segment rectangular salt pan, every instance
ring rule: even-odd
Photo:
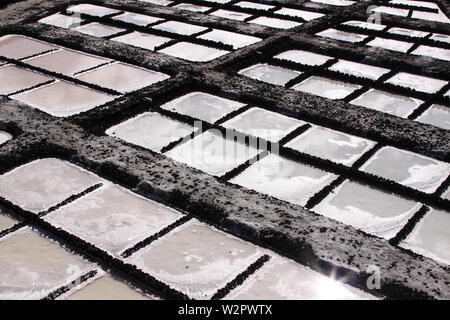
[[[77,4],[79,5],[70,6],[67,10],[68,12],[84,14],[101,17],[108,15],[119,13],[120,11],[106,7],[89,4]]]
[[[372,80],[376,80],[383,75],[390,71],[389,69],[378,67],[360,63],[353,62],[345,60],[340,60],[329,68],[329,70],[340,72],[346,74],[352,75],[354,76],[367,78]]]
[[[442,42],[450,43],[450,35],[448,35],[435,33],[429,38],[432,40]]]
[[[244,75],[253,79],[277,85],[284,85],[301,74],[301,72],[287,69],[267,64],[257,64],[239,71],[239,75],[240,74]]]
[[[245,104],[232,100],[201,92],[192,92],[171,101],[161,106],[161,108],[167,110],[190,116],[194,118],[213,123],[230,113],[244,106]]]
[[[387,80],[386,83],[389,83],[400,86],[413,89],[427,93],[435,93],[440,90],[443,86],[447,84],[447,81],[432,78],[404,72],[400,72],[395,75]]]
[[[149,112],[137,116],[124,122],[110,128],[106,132],[109,136],[117,137],[128,142],[156,152],[160,152],[162,148],[179,139],[187,136],[193,132],[193,128],[187,125],[162,116],[156,113]]]
[[[424,45],[421,45],[413,51],[411,53],[415,55],[426,56],[431,57],[435,59],[438,59],[446,61],[450,61],[450,50],[442,48],[433,47]]]
[[[442,105],[433,104],[430,108],[426,110],[423,114],[416,119],[419,122],[429,124],[448,130],[450,130],[450,107]]]
[[[114,255],[118,255],[126,249],[131,247],[140,241],[158,232],[179,219],[182,215],[176,211],[137,195],[116,185],[108,184],[68,204],[45,216],[44,220],[57,227],[61,228],[102,249]]]
[[[386,192],[361,184],[347,180],[343,184],[338,187],[316,206],[312,210],[315,212],[362,230],[370,234],[389,239],[395,236],[422,205],[415,202],[390,193]]]
[[[366,44],[370,46],[383,48],[389,50],[405,53],[413,46],[413,43],[391,39],[377,37],[374,39]]]
[[[321,17],[325,15],[324,14],[310,11],[306,11],[302,10],[287,8],[282,8],[274,12],[274,13],[282,15],[297,17],[299,17],[307,21],[310,21]]]
[[[242,21],[252,16],[252,15],[244,13],[231,11],[220,9],[216,11],[215,11],[209,14],[211,15],[224,18],[240,21]]]
[[[211,7],[195,5],[187,3],[183,3],[173,6],[173,8],[195,12],[205,12],[211,9]]]
[[[262,39],[255,37],[237,33],[226,31],[213,29],[213,30],[198,37],[198,38],[203,39],[219,42],[230,45],[235,49],[237,49],[253,44],[262,40]]]
[[[343,0],[311,0],[311,2],[321,3],[323,4],[339,6],[347,6],[351,5],[355,3],[355,1]]]
[[[244,8],[262,10],[268,10],[274,8],[274,6],[270,5],[263,4],[251,2],[243,1],[237,3],[234,5],[240,7]]]
[[[193,139],[182,144],[167,152],[167,156],[179,162],[184,163],[199,170],[215,176],[221,176],[254,157],[258,154],[258,150],[251,146],[247,146],[242,142],[237,142],[231,139],[226,139],[220,131],[211,129],[197,136]]]
[[[11,65],[8,65],[0,67],[0,94],[7,95],[41,84],[54,79],[49,77],[42,74],[25,69],[21,68]]]
[[[449,175],[450,171],[450,164],[407,151],[391,147],[383,147],[360,168],[364,171],[391,180],[411,188],[427,193],[433,193]]]
[[[359,85],[344,82],[325,78],[321,77],[313,76],[292,87],[292,89],[299,91],[316,95],[326,98],[331,99],[343,99],[354,91],[362,87]]]
[[[274,28],[281,29],[288,29],[296,27],[302,25],[302,23],[294,22],[295,21],[284,20],[276,18],[272,18],[262,16],[255,19],[249,21],[247,22]]]
[[[0,210],[0,233],[3,231],[8,229],[14,226],[17,222],[17,220],[13,219],[11,216],[7,215]]]
[[[53,45],[44,42],[19,35],[6,35],[0,38],[0,56],[2,56],[13,59],[20,59],[48,51],[57,49],[57,47]]]
[[[169,21],[153,26],[152,28],[159,30],[178,34],[185,35],[191,35],[207,30],[207,28],[205,27],[190,24],[176,21]]]
[[[137,47],[149,50],[153,50],[158,47],[172,40],[172,39],[164,37],[138,32],[137,31],[117,37],[111,39],[111,40],[120,42],[131,45]]]
[[[323,37],[331,38],[337,40],[349,42],[353,43],[360,42],[367,38],[367,37],[368,36],[359,34],[342,31],[331,28],[318,33],[316,35]]]
[[[50,16],[40,19],[39,22],[58,27],[65,28],[75,27],[80,25],[84,20],[77,16],[72,16],[64,15],[60,13],[57,13]]]
[[[124,13],[113,17],[112,19],[132,24],[140,26],[146,26],[153,23],[164,20],[161,18],[155,17],[142,14],[139,14],[130,12],[126,12]]]
[[[12,136],[8,133],[1,131],[0,132],[0,145],[1,145],[12,139]]]
[[[403,35],[411,37],[417,37],[422,38],[428,35],[430,33],[428,32],[427,32],[416,30],[409,29],[396,27],[393,27],[386,31],[389,33]]]
[[[49,114],[56,117],[66,117],[86,111],[111,101],[117,97],[106,94],[84,87],[63,81],[56,81],[54,83],[11,96],[11,98],[16,99],[22,102]]]
[[[313,66],[321,65],[333,58],[328,56],[307,51],[301,50],[290,50],[279,54],[275,56],[275,58],[282,59],[302,64]]]
[[[88,24],[79,26],[73,29],[81,33],[97,37],[106,37],[114,35],[118,33],[126,31],[125,29],[115,27],[102,24],[100,23],[94,22]]]
[[[200,45],[187,42],[180,42],[159,51],[157,51],[163,53],[186,60],[194,62],[207,62],[222,56],[229,53],[229,51],[217,49]]]
[[[381,6],[371,9],[371,12],[377,12],[400,16],[405,17],[408,15],[409,11],[409,9],[405,9],[389,7],[385,6]]]
[[[280,199],[295,204],[304,206],[310,198],[324,187],[332,182],[337,177],[335,175],[307,165],[280,157],[274,154],[270,154],[251,166],[234,178],[230,180],[230,182]]]
[[[196,220],[191,220],[138,252],[129,258],[127,262],[134,264],[139,268],[189,296],[195,299],[210,299],[215,293],[238,275],[244,271],[262,255],[262,250],[233,236],[229,235]]]
[[[383,30],[386,26],[387,25],[372,23],[362,21],[354,20],[343,22],[342,25],[345,25],[367,29],[380,31]]]

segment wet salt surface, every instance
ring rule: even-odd
[[[269,141],[277,142],[285,136],[301,125],[305,124],[305,122],[270,111],[259,108],[252,108],[238,115],[222,124],[226,128],[233,129],[243,133],[262,138]]]
[[[79,17],[75,16],[70,16],[64,15],[60,13],[57,13],[50,16],[40,19],[39,22],[58,27],[64,28],[68,28],[77,26],[81,24],[84,20]]]
[[[304,20],[309,21],[322,17],[325,14],[314,12],[301,10],[288,8],[282,8],[274,12],[281,15],[283,15],[297,17],[303,18]]]
[[[57,82],[28,91],[11,96],[13,98],[56,117],[67,117],[93,108],[104,104],[116,98],[116,96],[109,95],[67,82],[63,81],[55,81]]]
[[[413,43],[391,39],[376,37],[375,39],[367,43],[367,45],[386,49],[400,52],[405,53],[413,46]]]
[[[183,3],[173,6],[173,8],[195,12],[205,12],[211,9],[211,7],[195,5],[188,3]]]
[[[450,107],[448,107],[441,105],[434,104],[420,116],[416,120],[423,123],[429,124],[445,129],[450,130]]]
[[[209,14],[211,15],[224,18],[240,21],[242,21],[252,16],[252,15],[244,13],[231,11],[220,9],[216,11],[215,11]]]
[[[335,80],[328,79],[321,77],[313,76],[292,87],[292,89],[312,94],[331,99],[343,99],[351,93],[362,86],[358,85]]]
[[[318,33],[316,35],[323,37],[330,38],[337,40],[339,40],[353,43],[363,41],[368,36],[359,34],[342,31],[334,29],[331,28]]]
[[[408,73],[404,72],[400,72],[395,75],[384,82],[404,87],[409,88],[428,93],[434,93],[440,90],[443,86],[447,84],[447,81],[427,77]]]
[[[386,31],[389,33],[403,35],[411,37],[417,37],[422,38],[428,35],[430,33],[428,32],[427,32],[416,30],[409,29],[396,27],[393,27]]]
[[[140,1],[150,3],[163,6],[166,6],[173,3],[173,1],[165,0],[137,0]]]
[[[242,143],[227,139],[219,131],[211,129],[197,136],[193,139],[182,144],[167,152],[166,155],[176,161],[181,162],[202,171],[215,176],[221,176],[250,159],[254,157],[258,154],[258,150],[252,146],[247,146]]]
[[[354,76],[367,78],[369,79],[376,80],[380,77],[391,70],[388,69],[360,63],[353,62],[345,60],[340,60],[329,68],[329,70],[336,71]]]
[[[88,282],[88,283],[77,290],[72,290],[66,298],[65,296],[65,300],[148,300],[153,298],[145,295],[122,280],[109,274],[105,274],[100,277]]]
[[[362,138],[322,127],[314,126],[285,145],[295,150],[313,155],[322,158],[346,165],[351,165],[367,151],[375,145],[375,142]]]
[[[392,0],[388,2],[392,4],[400,4],[412,6],[417,7],[423,7],[428,8],[439,9],[439,7],[436,3],[424,1],[406,0]]]
[[[355,3],[355,1],[343,0],[311,0],[311,2],[314,2],[319,3],[332,5],[339,6],[347,6],[351,5]]]
[[[0,288],[0,300],[21,299],[41,299],[53,291],[73,281],[91,269],[92,265],[80,257],[67,251],[60,245],[28,227],[25,227],[0,239]]]
[[[421,19],[439,22],[446,23],[450,23],[450,19],[441,11],[438,13],[420,11],[414,10],[412,14],[412,18],[415,19]]]
[[[0,232],[4,230],[8,229],[14,226],[17,222],[17,221],[8,215],[7,215],[0,210]]]
[[[51,50],[57,49],[57,47],[53,45],[40,41],[29,38],[24,36],[18,35],[6,35],[0,38],[0,56],[2,56],[13,59],[20,59],[41,53]]]
[[[436,41],[450,43],[450,35],[440,34],[435,33],[429,38]]]
[[[164,31],[183,35],[191,35],[207,30],[207,28],[205,27],[190,24],[176,21],[168,21],[154,26],[151,28]]]
[[[0,176],[0,195],[23,209],[36,213],[46,210],[73,195],[79,193],[102,181],[98,177],[82,169],[62,160],[51,158],[37,160],[23,165]]]
[[[302,25],[302,23],[300,23],[292,21],[275,18],[266,17],[262,16],[247,22],[252,23],[270,27],[280,29],[288,29],[296,27]]]
[[[80,80],[98,85],[102,87],[113,89],[120,92],[130,92],[153,84],[169,78],[169,76],[159,72],[121,63],[120,62],[107,65],[81,74],[76,77]]]
[[[450,50],[442,48],[433,47],[424,45],[420,45],[418,48],[411,52],[411,53],[416,55],[427,56],[437,59],[448,61],[450,61]]]
[[[36,72],[21,68],[11,65],[8,65],[0,67],[0,94],[5,95],[11,94],[18,91],[38,85],[48,81],[52,80],[52,78]]]
[[[229,51],[221,50],[213,48],[191,43],[187,42],[180,42],[171,46],[158,51],[159,52],[190,61],[197,62],[207,62],[222,56],[229,53]]]
[[[0,132],[0,145],[1,145],[12,139],[12,137],[9,133],[1,131]]]
[[[247,279],[244,283],[233,290],[224,299],[229,300],[331,300],[375,299],[374,297],[364,292],[320,274],[306,267],[300,265],[288,259],[277,256],[271,258],[268,262]]]
[[[257,247],[207,225],[195,220],[191,220],[133,255],[127,260],[149,274],[163,281],[172,287],[179,290],[194,299],[209,299],[220,289],[242,272],[262,255],[262,251]]]
[[[431,209],[416,225],[412,232],[407,237],[404,241],[400,243],[401,247],[409,249],[418,254],[431,258],[435,260],[450,265],[450,232],[448,227],[450,224],[450,212],[435,209]]]
[[[275,56],[275,58],[287,60],[298,63],[313,66],[321,65],[333,58],[328,56],[302,50],[290,50],[279,54]]]
[[[72,75],[77,72],[92,68],[110,61],[110,60],[101,57],[89,55],[84,53],[65,49],[56,51],[25,60],[24,62],[33,66],[65,75]]]
[[[238,49],[255,43],[261,41],[262,39],[255,37],[228,31],[218,30],[213,30],[200,36],[197,38],[204,39],[219,42],[221,42],[225,44],[232,45],[234,49]]]
[[[386,192],[355,182],[348,180],[331,192],[328,196],[312,209],[315,212],[346,224],[351,225],[370,234],[389,239],[395,236],[421,206],[421,204],[390,193]]]
[[[239,74],[241,74],[254,79],[273,84],[278,85],[284,85],[291,80],[295,78],[301,74],[301,72],[287,69],[267,64],[257,64],[239,71]]]
[[[154,17],[146,15],[129,12],[125,12],[125,13],[113,17],[112,19],[129,23],[134,24],[140,26],[146,26],[149,24],[155,23],[155,22],[164,20],[162,18]]]
[[[104,37],[111,36],[120,32],[122,32],[127,31],[124,29],[115,27],[101,24],[102,23],[93,22],[88,24],[82,25],[74,28],[72,29],[81,33],[97,37]]]
[[[271,154],[252,165],[242,173],[230,180],[230,182],[289,202],[295,204],[304,206],[312,196],[334,180],[338,176],[313,167],[280,157],[274,154]]]
[[[377,30],[379,31],[383,30],[386,26],[387,25],[372,23],[362,21],[354,20],[343,22],[342,25],[346,25],[356,27],[373,30]]]
[[[392,147],[383,147],[360,168],[364,171],[392,180],[409,187],[428,193],[433,193],[447,177],[450,173],[450,164],[445,162],[440,161],[417,154]]]
[[[397,95],[387,92],[381,91],[374,89],[370,89],[370,90],[350,102],[352,104],[372,109],[391,114],[397,116],[405,118],[414,111],[417,107],[423,103],[423,101],[417,99],[404,96]]]
[[[109,15],[121,12],[120,11],[106,7],[89,4],[77,4],[79,5],[70,6],[67,10],[68,12],[86,14],[94,16],[102,17],[108,15]]]
[[[131,33],[116,37],[111,39],[111,40],[120,42],[149,50],[153,50],[157,47],[166,43],[172,40],[172,39],[164,37],[138,32],[136,31]]]
[[[175,141],[188,135],[194,131],[194,129],[187,125],[162,116],[156,113],[148,112],[135,117],[108,129],[106,133],[111,136],[116,137],[128,142],[156,152],[160,152],[162,148]]]
[[[240,102],[201,92],[192,92],[171,101],[161,106],[161,108],[167,110],[190,116],[194,118],[213,123],[220,119],[229,113],[242,107],[246,104],[240,103]]]
[[[116,185],[108,184],[45,216],[44,220],[57,227],[61,228],[102,249],[113,255],[118,255],[128,248],[168,226],[182,216],[179,212],[137,195]]]
[[[263,10],[268,10],[273,8],[276,6],[251,2],[243,1],[236,3],[235,6],[252,9]]]
[[[371,12],[377,12],[400,16],[405,17],[408,15],[409,11],[409,9],[405,9],[389,7],[385,6],[381,6],[371,9]]]

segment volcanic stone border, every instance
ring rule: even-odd
[[[204,64],[189,63],[176,58],[37,23],[35,18],[45,16],[58,5],[65,7],[70,1],[27,0],[15,3],[0,11],[0,34],[18,33],[83,51],[157,70],[172,75],[170,79],[124,96],[109,104],[66,119],[58,119],[6,97],[0,97],[0,127],[8,129],[15,137],[0,147],[0,174],[37,158],[56,157],[70,161],[142,195],[183,211],[190,215],[249,241],[273,250],[326,275],[334,272],[348,283],[379,296],[390,298],[428,298],[449,299],[449,266],[415,254],[396,245],[292,204],[228,183],[153,152],[117,140],[102,134],[106,125],[101,122],[111,117],[117,123],[149,108],[149,97],[158,106],[164,99],[165,93],[170,92],[174,98],[177,88],[202,88],[257,105],[262,105],[287,115],[372,139],[446,161],[450,160],[450,133],[446,130],[350,105],[342,101],[334,101],[263,83],[228,72],[224,67],[258,55],[259,50],[282,44],[287,40],[306,44],[310,41],[324,50],[335,49],[383,64],[390,62],[432,76],[448,72],[448,64],[434,60],[343,44],[335,41],[311,37],[312,33],[335,21],[347,20],[351,12],[364,12],[371,1],[362,1],[350,7],[338,8],[331,14],[290,30],[280,30],[183,11],[131,1],[104,1],[113,6],[119,4],[124,9],[138,9],[151,14],[156,12],[211,26],[215,24],[253,35],[264,34],[265,40]],[[2,199],[0,203],[62,241],[68,243],[96,261],[100,259],[149,290],[159,292],[169,298],[187,298],[147,275],[121,266],[120,262],[110,260],[104,253],[67,233],[48,224]],[[368,265],[378,265],[381,270],[381,290],[368,290],[366,285]],[[440,23],[429,23],[437,28],[442,28]]]

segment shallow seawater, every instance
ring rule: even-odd
[[[28,300],[41,299],[53,291],[73,281],[92,268],[91,264],[80,257],[67,251],[59,244],[45,237],[38,232],[28,227],[25,227],[0,239],[0,284],[0,300],[7,300],[26,299]]]
[[[156,233],[174,222],[182,216],[179,212],[142,197],[116,185],[107,184],[45,216],[44,220],[57,227],[61,228],[102,249],[113,255],[118,255],[142,240]]]
[[[288,8],[282,8],[273,12],[282,15],[298,17],[302,18],[307,21],[310,21],[321,17],[325,15],[324,14],[315,12],[301,10]]]
[[[367,45],[386,49],[400,52],[405,53],[414,45],[414,43],[402,41],[377,37],[375,39],[367,43]]]
[[[29,38],[24,36],[18,35],[6,35],[0,38],[0,55],[8,58],[15,59],[20,59],[41,53],[51,50],[57,49],[57,47],[53,45],[40,41]]]
[[[298,264],[291,260],[279,256],[275,256],[246,280],[243,284],[237,287],[233,290],[224,298],[227,300],[349,300],[374,299],[374,297],[360,290],[320,274],[304,266]],[[284,276],[280,277],[281,273]]]
[[[436,41],[444,42],[449,43],[450,43],[450,35],[441,34],[437,33],[433,33],[433,35],[429,38]]]
[[[276,6],[251,2],[245,1],[241,1],[235,4],[234,5],[239,7],[253,9],[262,10],[266,10],[266,11],[275,7]]]
[[[416,55],[427,56],[437,59],[448,61],[450,61],[450,50],[448,49],[433,47],[424,45],[420,45],[418,48],[411,52],[411,53]]]
[[[181,3],[174,6],[172,7],[174,8],[195,12],[203,12],[207,11],[211,9],[211,7],[196,5],[188,3]]]
[[[280,199],[299,205],[305,205],[309,199],[317,192],[330,183],[336,178],[336,175],[326,172],[316,168],[283,158],[274,154],[271,154],[252,165],[229,182],[237,184]]]
[[[397,182],[406,186],[428,193],[433,193],[447,177],[450,172],[450,164],[410,152],[392,147],[385,147],[381,149],[361,167],[362,170]]]
[[[14,93],[43,83],[54,79],[45,75],[22,68],[17,67],[13,65],[8,65],[0,67],[0,94],[6,95]]]
[[[122,32],[126,30],[124,29],[111,26],[110,26],[95,22],[93,22],[88,24],[82,25],[74,28],[72,29],[81,33],[97,37],[104,37],[111,36],[120,32]]]
[[[409,29],[396,27],[393,27],[386,31],[389,33],[403,35],[411,37],[415,37],[422,38],[428,35],[430,33],[428,32],[427,32],[416,30]]]
[[[384,82],[404,87],[413,89],[427,93],[434,93],[441,89],[447,82],[443,80],[412,74],[404,72],[400,72],[395,75]]]
[[[261,41],[262,39],[255,37],[242,34],[238,33],[220,30],[213,29],[213,30],[198,37],[198,38],[203,39],[219,42],[233,46],[234,49],[238,49],[255,43]]]
[[[283,85],[295,78],[301,74],[301,72],[287,69],[267,64],[257,64],[239,71],[239,74],[241,74],[257,80],[277,85]]]
[[[153,84],[169,78],[169,76],[165,74],[151,70],[138,67],[118,62],[119,63],[114,63],[77,75],[77,79],[121,92],[130,92]]]
[[[420,122],[430,124],[450,131],[450,107],[442,105],[433,104],[430,108],[426,110],[423,114],[416,119],[416,120]]]
[[[404,96],[393,94],[388,92],[371,89],[349,103],[376,110],[397,116],[405,118],[410,114],[418,107],[424,102],[421,100]]]
[[[160,30],[173,33],[184,35],[191,35],[207,30],[207,28],[205,27],[191,24],[175,21],[168,21],[151,27],[154,29]]]
[[[139,268],[195,299],[209,299],[219,289],[223,287],[262,255],[262,251],[257,247],[207,225],[196,220],[192,220],[177,228],[127,259],[127,262],[134,264]]]
[[[247,146],[243,143],[234,141],[230,139],[226,139],[218,130],[211,129],[197,136],[193,139],[182,144],[167,152],[166,155],[173,159],[215,176],[221,176],[254,157],[260,152],[253,146]]]
[[[23,209],[36,213],[46,210],[73,195],[79,193],[101,181],[98,177],[67,162],[58,159],[50,158],[37,160],[21,166],[6,173],[0,176],[0,195]]]
[[[238,12],[231,11],[220,9],[216,11],[215,11],[209,14],[211,15],[224,18],[240,21],[242,21],[252,16],[249,14]]]
[[[80,113],[114,100],[117,97],[110,95],[84,87],[63,81],[55,81],[57,82],[28,91],[11,96],[11,97],[56,117],[65,117]]]
[[[84,20],[79,17],[75,16],[70,16],[64,15],[60,13],[57,13],[41,19],[38,21],[41,23],[63,28],[68,28],[77,26],[81,24]]]
[[[116,37],[111,39],[111,40],[120,42],[128,44],[137,47],[149,50],[153,50],[157,47],[162,45],[172,40],[172,39],[155,35],[143,33],[135,31],[131,33]]]
[[[262,16],[252,20],[247,21],[250,23],[252,23],[270,27],[280,29],[288,29],[296,27],[302,25],[302,23],[300,23],[288,20],[284,20],[276,18],[273,18]]]
[[[276,142],[301,125],[306,124],[302,121],[288,117],[281,114],[254,107],[242,113],[222,124],[226,128],[233,129],[243,133],[262,138],[266,140]]]
[[[359,42],[364,40],[364,39],[368,37],[365,35],[347,32],[334,29],[331,28],[318,33],[316,35],[323,37],[331,38],[337,40],[348,42]]]
[[[351,165],[361,156],[372,147],[375,145],[375,142],[362,138],[322,127],[314,126],[298,137],[287,143],[286,146],[295,150],[306,153],[346,165]]]
[[[283,59],[302,64],[313,66],[321,65],[333,58],[328,56],[307,51],[301,50],[290,50],[279,54],[274,57],[276,58]]]
[[[125,12],[125,13],[113,17],[112,19],[121,21],[133,24],[140,26],[146,26],[149,24],[155,23],[155,22],[164,20],[162,18],[154,17],[146,15],[129,12]]]
[[[190,116],[194,118],[213,123],[228,114],[244,106],[245,104],[232,100],[209,94],[202,92],[192,92],[175,99],[161,106],[161,108],[167,110]]]
[[[322,201],[312,209],[315,212],[334,219],[346,224],[351,225],[368,233],[388,239],[393,238],[421,206],[421,204],[390,193],[386,192],[355,182],[346,180],[343,184],[339,186]]]
[[[386,26],[386,25],[375,23],[371,23],[363,21],[355,20],[351,20],[343,23],[341,24],[360,28],[374,30],[380,31],[384,29]]]
[[[292,89],[312,94],[331,99],[342,99],[361,87],[360,85],[353,84],[344,82],[321,77],[315,76],[311,76],[311,77],[292,87]]]
[[[87,14],[89,15],[102,17],[108,15],[118,13],[120,12],[117,10],[101,6],[94,5],[90,4],[77,4],[79,5],[74,5],[69,7],[67,10],[68,12],[77,13]]]
[[[448,265],[450,264],[450,232],[448,227],[450,224],[450,214],[446,211],[435,209],[431,209],[416,225],[412,232],[407,237],[404,241],[400,243],[401,247],[409,249],[416,253],[433,259]]]
[[[383,75],[390,71],[389,69],[368,65],[366,64],[353,62],[345,60],[340,60],[329,68],[329,70],[336,71],[346,74],[352,75],[358,77],[362,77],[367,78],[372,80],[376,80]]]
[[[197,62],[207,62],[222,56],[229,53],[229,51],[217,49],[187,42],[180,42],[171,46],[158,51],[159,52],[174,56],[183,59],[190,61]]]

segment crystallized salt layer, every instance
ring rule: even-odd
[[[9,133],[1,131],[0,132],[0,145],[1,145],[12,139],[12,137]]]
[[[54,81],[56,82],[28,91],[11,96],[11,98],[16,99],[22,102],[56,117],[65,117],[80,113],[114,100],[117,96],[110,95],[84,87],[63,81]]]
[[[120,92],[129,92],[146,87],[169,78],[168,75],[155,71],[117,62],[77,75],[77,79],[90,83],[98,85],[102,87],[113,89]]]
[[[450,187],[449,187],[446,192],[443,193],[442,198],[445,199],[450,200]]]
[[[323,37],[331,38],[337,40],[349,42],[353,43],[363,41],[368,36],[359,34],[342,31],[331,28],[318,33],[316,35]]]
[[[352,75],[354,76],[367,78],[372,80],[376,80],[383,75],[390,71],[389,69],[368,65],[366,64],[353,62],[345,60],[340,60],[329,68],[329,70],[336,71],[346,74]]]
[[[11,94],[46,82],[52,80],[52,78],[45,75],[12,65],[8,65],[0,67],[0,94],[5,95]]]
[[[269,111],[259,108],[252,108],[238,115],[222,124],[226,128],[232,129],[257,137],[270,141],[277,142],[295,129],[304,124],[304,122],[299,120],[282,115],[275,112]]]
[[[164,6],[168,6],[168,5],[173,3],[173,1],[165,0],[138,0],[140,1],[153,4]]]
[[[442,34],[434,33],[433,34],[429,39],[437,41],[442,42],[450,43],[450,35],[448,35]]]
[[[0,210],[0,232],[1,232],[14,226],[17,222],[16,220],[11,217],[12,216],[7,215]]]
[[[409,29],[405,28],[393,27],[386,31],[389,33],[403,35],[411,37],[417,37],[422,38],[428,35],[430,33],[428,32],[427,32],[416,30]]]
[[[65,75],[73,75],[74,73],[93,68],[102,64],[109,62],[110,60],[101,57],[95,56],[72,50],[63,49],[26,60],[24,62],[33,66]]]
[[[386,25],[374,23],[371,23],[362,21],[354,20],[343,22],[342,25],[346,25],[366,29],[381,31],[382,30],[386,27]]]
[[[36,213],[46,210],[73,195],[77,194],[94,185],[102,181],[101,179],[90,173],[67,162],[57,159],[49,158],[34,161],[12,170],[0,176],[0,195],[23,209]]]
[[[124,13],[113,17],[112,19],[141,26],[146,26],[153,23],[164,20],[161,18],[146,15],[128,12]]]
[[[307,21],[310,21],[321,17],[325,15],[324,14],[315,12],[302,10],[287,8],[282,8],[280,9],[274,12],[274,13],[282,15],[292,16],[295,17],[299,17]]]
[[[201,92],[192,92],[171,101],[161,106],[161,108],[167,110],[190,116],[194,118],[213,123],[230,113],[244,106],[245,104],[232,100]]]
[[[328,56],[302,50],[290,50],[279,54],[274,57],[276,58],[283,59],[302,64],[314,66],[321,65],[333,58]]]
[[[254,164],[234,178],[229,181],[232,183],[237,184],[280,199],[294,204],[305,205],[310,198],[317,192],[330,183],[336,178],[336,175],[326,172],[316,168],[283,158],[274,154],[270,154]]]
[[[424,102],[421,100],[404,96],[396,95],[388,92],[371,89],[349,103],[376,110],[390,114],[400,117],[406,118],[410,114],[419,106]]]
[[[362,138],[326,128],[314,126],[304,133],[286,144],[286,146],[295,150],[306,153],[346,165],[351,165],[368,150],[375,145],[375,142]]]
[[[291,260],[277,256],[274,256],[258,270],[253,274],[241,285],[237,287],[224,298],[227,300],[361,300],[374,299],[376,298],[360,290],[333,279],[320,274]]]
[[[450,107],[434,104],[428,109],[420,116],[416,120],[420,122],[430,124],[450,131]]]
[[[75,27],[80,25],[84,20],[77,16],[70,16],[64,15],[60,13],[57,13],[50,16],[40,19],[39,22],[42,23],[55,26],[57,27],[66,28]]]
[[[126,262],[134,264],[139,268],[176,289],[195,299],[209,299],[220,289],[242,272],[262,255],[262,250],[233,236],[229,235],[196,220],[191,220],[131,256]]]
[[[220,131],[212,129],[197,136],[193,139],[182,144],[167,152],[166,155],[173,159],[215,176],[221,176],[254,157],[258,154],[258,150],[252,146],[247,146],[242,142],[237,142],[231,139],[226,139]]]
[[[237,3],[236,2],[235,6],[252,9],[263,10],[268,10],[273,8],[276,6],[263,4],[258,3],[245,1],[242,1]]]
[[[348,180],[334,190],[328,196],[312,209],[315,212],[360,229],[370,234],[389,239],[395,236],[421,206],[421,204],[390,193],[386,192],[355,182]]]
[[[406,17],[408,15],[409,11],[409,9],[404,9],[391,7],[383,6],[379,6],[372,9],[370,10],[373,12],[377,12],[400,16]]]
[[[119,13],[120,11],[113,9],[105,7],[89,4],[77,4],[79,5],[70,6],[67,10],[68,12],[84,14],[101,17],[112,14]]]
[[[211,7],[195,5],[188,3],[183,3],[173,6],[173,8],[195,12],[205,12],[211,9]]]
[[[439,13],[420,11],[414,10],[411,17],[415,19],[420,19],[434,21],[444,23],[450,23],[450,19],[443,12],[439,10]]]
[[[0,38],[0,56],[13,59],[20,59],[48,51],[57,49],[58,47],[47,43],[29,38],[24,36],[18,35],[6,35]]]
[[[152,28],[159,30],[178,34],[185,35],[191,35],[207,30],[207,28],[205,27],[190,24],[176,21],[169,21],[153,26]]]
[[[447,177],[450,173],[450,164],[410,152],[392,147],[383,147],[361,167],[362,170],[397,182],[406,186],[428,193],[433,193]]]
[[[247,22],[252,23],[270,27],[280,29],[288,29],[296,27],[301,25],[303,23],[293,22],[295,21],[284,20],[276,18],[273,18],[262,16]]]
[[[443,80],[435,79],[423,76],[408,73],[404,72],[400,72],[395,75],[387,80],[386,83],[390,83],[396,85],[404,87],[409,88],[428,93],[434,93],[441,89],[447,82]]]
[[[197,62],[207,62],[222,56],[229,53],[229,51],[217,49],[200,45],[187,42],[180,42],[168,47],[163,49],[159,51],[159,52],[174,56],[183,59],[190,61]]]
[[[137,47],[149,50],[153,50],[157,47],[162,45],[172,40],[172,39],[164,37],[138,32],[136,31],[131,33],[116,37],[111,39],[111,40],[120,42],[128,44]]]
[[[61,228],[102,249],[114,255],[118,255],[128,248],[163,229],[181,217],[180,213],[155,202],[139,196],[116,185],[108,184],[45,216],[44,220],[57,227]]]
[[[224,18],[240,21],[242,21],[252,16],[252,15],[244,13],[231,11],[220,9],[216,11],[215,11],[209,14],[211,15]]]
[[[190,126],[162,116],[156,113],[150,112],[146,112],[126,121],[110,128],[106,132],[108,135],[119,138],[130,143],[146,148],[156,152],[160,152],[162,148],[175,141],[187,136],[195,130]]]
[[[367,43],[367,45],[386,49],[400,52],[405,53],[413,46],[413,43],[409,42],[383,38],[379,37],[376,37],[375,39]]]
[[[220,30],[213,29],[213,30],[198,37],[198,38],[203,39],[219,42],[230,45],[235,49],[237,49],[253,44],[262,40],[262,39],[255,37],[242,34],[238,33]]]
[[[450,61],[450,50],[442,48],[433,47],[424,45],[421,45],[413,51],[411,53],[416,55],[427,56],[437,59],[448,61]]]
[[[60,245],[28,227],[25,227],[0,239],[0,300],[31,300],[43,298],[55,290],[75,280],[88,271],[94,266],[80,257],[69,252]]]
[[[111,36],[120,32],[122,32],[127,31],[124,29],[115,27],[102,24],[100,23],[95,22],[83,25],[73,28],[73,30],[75,30],[81,33],[97,37],[104,37]]]
[[[342,99],[361,87],[360,85],[324,78],[322,77],[313,76],[292,87],[292,89],[312,94],[331,99]]]
[[[431,209],[416,225],[412,232],[407,237],[404,241],[400,243],[401,247],[409,249],[416,253],[446,264],[450,265],[450,233],[449,229],[450,221],[450,212],[436,209]]]
[[[347,6],[351,5],[355,3],[355,1],[343,0],[311,0],[311,2],[313,2],[325,4],[339,6]]]
[[[267,64],[257,64],[239,71],[239,74],[241,74],[257,80],[277,85],[284,85],[291,80],[295,78],[301,74],[301,72],[287,69]]]

